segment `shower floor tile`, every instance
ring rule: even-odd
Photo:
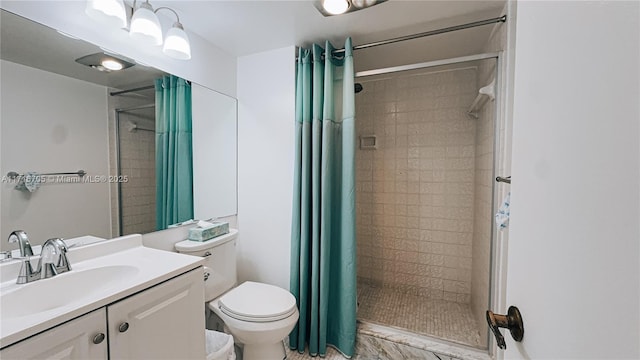
[[[409,331],[479,348],[483,348],[487,345],[481,344],[478,325],[474,319],[469,304],[458,303],[441,300],[436,300],[410,294],[397,289],[387,288],[366,284],[358,283],[358,319],[383,325],[401,328]]]

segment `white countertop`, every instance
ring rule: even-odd
[[[40,280],[27,284],[19,285],[15,283],[20,263],[17,261],[1,265],[0,302],[0,311],[2,311],[2,297],[16,291],[25,291],[24,287],[44,286],[57,283],[44,284],[59,277],[76,276],[81,272],[100,268],[113,269],[122,268],[135,269],[118,278],[105,280],[100,278],[104,272],[96,271],[87,274],[95,274],[90,283],[77,285],[91,289],[78,298],[53,309],[30,314],[27,301],[24,309],[20,309],[19,315],[3,316],[0,320],[0,348],[4,347],[62,323],[117,301],[126,297],[201,266],[205,262],[203,258],[149,248],[142,246],[142,239],[140,235],[131,235],[81,247],[70,249],[67,255],[72,268],[70,272],[60,274],[53,278]],[[27,300],[47,302],[52,300],[44,298]],[[37,256],[32,261],[34,268],[37,262]],[[58,292],[66,289],[54,289]]]

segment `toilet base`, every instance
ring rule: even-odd
[[[286,355],[283,343],[279,342],[274,344],[256,344],[252,345],[248,344],[244,344],[243,349],[243,360],[282,360],[286,358]]]

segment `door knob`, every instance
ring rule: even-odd
[[[513,339],[518,342],[522,341],[524,332],[524,330],[522,318],[518,308],[514,306],[510,306],[507,315],[494,314],[491,310],[487,310],[486,315],[486,320],[496,339],[499,348],[506,349],[506,344],[504,338],[499,329],[500,328],[505,328],[509,330]]]

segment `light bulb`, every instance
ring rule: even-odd
[[[146,3],[142,3],[138,9],[135,12],[132,18],[129,34],[131,38],[138,40],[145,43],[149,43],[153,45],[162,45],[162,32],[160,23],[158,18],[150,4]]]
[[[345,13],[348,9],[349,8],[349,4],[347,0],[324,0],[323,2],[323,6],[324,8],[329,14],[336,15]]]
[[[116,71],[123,69],[123,64],[113,59],[105,59],[101,61],[101,65],[105,68],[109,70]]]
[[[164,42],[163,51],[166,55],[176,59],[183,60],[189,60],[191,57],[191,53],[190,42],[187,35],[182,26],[179,22],[176,22],[171,29],[168,30],[166,37]]]
[[[97,21],[108,25],[109,26],[114,26],[120,28],[125,28],[127,24],[126,10],[122,0],[88,0],[85,9],[85,13],[91,18]]]
[[[376,4],[376,0],[352,0],[352,4],[356,7],[360,9],[372,6]]]

